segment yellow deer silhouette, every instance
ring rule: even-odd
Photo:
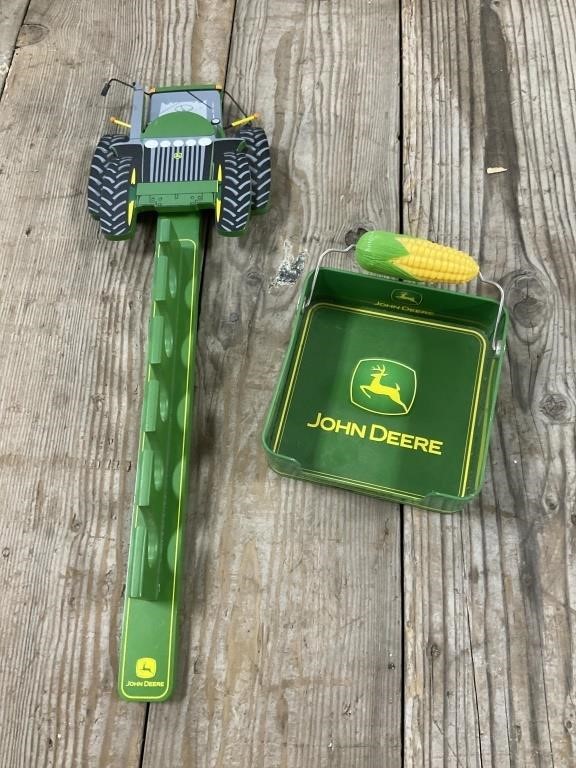
[[[388,397],[395,403],[399,405],[404,409],[404,413],[408,413],[408,409],[401,399],[400,390],[398,383],[393,387],[381,384],[382,379],[388,375],[385,371],[385,365],[380,365],[371,369],[376,372],[371,374],[371,381],[369,385],[361,385],[360,388],[367,397],[372,398],[370,393]]]
[[[416,297],[414,295],[410,294],[405,291],[400,291],[402,292],[398,292],[397,297],[400,300],[413,303],[414,304],[418,304]]]

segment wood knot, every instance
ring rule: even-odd
[[[514,277],[507,290],[507,302],[513,317],[517,323],[524,327],[529,328],[540,326],[547,319],[549,311],[549,291],[541,279],[533,274],[523,273]]]
[[[17,38],[15,47],[18,48],[24,47],[36,44],[42,40],[49,32],[49,29],[45,26],[41,24],[23,24],[21,27]]]
[[[347,247],[354,244],[359,240],[361,236],[365,234],[368,231],[363,227],[359,227],[355,230],[351,229],[345,234],[344,240]]]
[[[565,423],[570,420],[570,403],[566,397],[558,393],[548,393],[540,399],[539,410],[550,422],[557,423]]]
[[[254,270],[247,273],[245,277],[245,281],[248,286],[256,288],[260,286],[262,282],[262,277],[260,273]]]
[[[551,494],[550,494],[545,497],[544,502],[546,509],[551,512],[555,512],[559,507],[559,503],[557,497]]]
[[[82,526],[82,522],[78,519],[76,515],[74,514],[71,521],[70,522],[69,527],[71,531],[75,533],[79,531],[80,530]]]
[[[430,647],[430,655],[432,659],[438,658],[441,654],[441,651],[439,647],[434,642]]]

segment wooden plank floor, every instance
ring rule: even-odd
[[[268,0],[153,0],[89,3],[78,0],[7,0],[0,12],[0,547],[0,686],[0,767],[53,766],[363,768],[470,766],[569,768],[576,764],[575,617],[576,585],[575,332],[576,9],[571,1],[334,0],[327,2]],[[281,478],[268,471],[260,444],[262,423],[287,343],[299,287],[298,272],[311,268],[319,251],[373,227],[409,230],[472,251],[485,273],[505,285],[512,322],[485,488],[465,513],[444,517]],[[100,85],[111,75],[148,82],[223,81],[247,108],[260,110],[274,149],[273,209],[239,242],[211,236],[207,248],[198,351],[198,374],[179,681],[173,701],[148,707],[119,701],[114,691],[148,313],[153,229],[145,222],[130,244],[107,244],[85,212],[84,190],[91,151],[110,114],[126,115],[130,96],[119,88],[101,100]]]
[[[505,285],[511,318],[510,336],[485,490],[466,515],[441,518],[406,509],[404,520],[406,635],[406,765],[521,766],[575,766],[576,699],[573,660],[575,656],[576,549],[574,420],[575,416],[575,234],[576,102],[573,42],[576,31],[576,7],[569,0],[548,2],[447,3],[405,2],[403,12],[403,47],[405,68],[404,155],[405,229],[440,239],[479,254],[484,274],[493,275]],[[506,172],[490,175],[486,168],[505,167]]]

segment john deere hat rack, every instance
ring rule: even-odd
[[[112,78],[103,88],[105,96],[114,80],[134,90],[130,122],[111,117],[111,122],[129,132],[102,135],[93,154],[87,192],[89,213],[99,221],[101,233],[110,240],[124,240],[134,236],[138,212],[157,211],[152,302],[127,578],[119,666],[119,694],[130,701],[162,701],[170,696],[173,686],[177,640],[179,585],[182,568],[182,546],[188,483],[196,335],[203,252],[205,212],[214,211],[216,229],[223,236],[240,236],[246,231],[251,214],[265,212],[270,198],[270,151],[264,130],[251,124],[259,115],[244,115],[224,128],[222,86],[197,84],[148,89]]]

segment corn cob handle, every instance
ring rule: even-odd
[[[361,236],[356,245],[356,258],[361,267],[369,271],[410,280],[426,282],[438,282],[454,284],[468,282],[478,275],[479,267],[472,257],[461,251],[422,239],[383,231],[370,231]]]

